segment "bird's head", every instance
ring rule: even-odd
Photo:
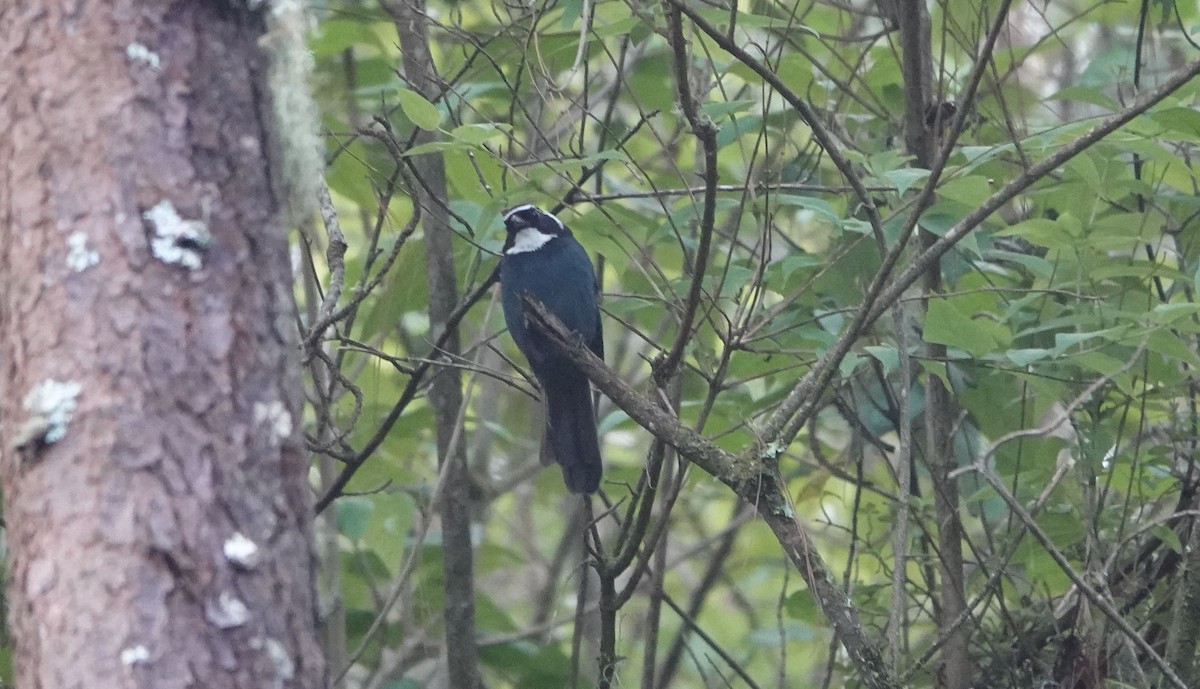
[[[557,236],[571,235],[564,223],[554,215],[533,205],[525,204],[508,210],[503,216],[507,234],[503,249],[503,254],[515,254],[536,251]]]

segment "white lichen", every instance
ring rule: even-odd
[[[156,70],[160,68],[160,59],[158,55],[143,44],[135,42],[128,45],[125,50],[127,58],[133,62],[145,64],[151,68]]]
[[[787,447],[783,444],[776,441],[772,441],[763,447],[761,458],[765,460],[777,460]]]
[[[255,404],[253,413],[255,424],[266,424],[269,428],[273,440],[278,441],[286,438],[291,435],[293,427],[291,415],[281,401],[277,400],[265,403],[260,402]]]
[[[295,675],[295,664],[290,654],[285,646],[275,638],[256,636],[247,641],[249,648],[257,652],[262,652],[274,667],[276,671],[274,677],[264,685],[264,689],[283,688]]]
[[[236,532],[223,543],[223,554],[233,564],[246,568],[252,568],[257,565],[259,549],[257,544],[240,532]]]
[[[144,645],[138,645],[126,648],[121,651],[120,658],[122,664],[127,666],[145,662],[150,658],[150,654],[148,650]]]
[[[68,252],[66,259],[67,266],[74,272],[81,272],[89,267],[96,265],[99,261],[100,257],[98,252],[88,247],[86,234],[80,231],[76,231],[67,238]]]
[[[65,436],[69,422],[76,407],[78,396],[82,389],[82,385],[74,381],[60,381],[48,379],[37,384],[23,399],[23,408],[31,415],[25,426],[30,429],[37,428],[36,434],[44,444],[52,444],[60,440]],[[35,438],[24,438],[23,445]]]
[[[266,654],[275,667],[277,672],[277,678],[287,681],[293,678],[295,674],[295,669],[293,661],[286,648],[277,640],[273,638],[266,638],[265,647]]]
[[[152,227],[154,235],[151,239],[151,251],[155,257],[167,263],[181,265],[192,270],[196,270],[202,268],[203,254],[211,243],[211,238],[206,223],[201,220],[191,220],[182,218],[169,200],[163,200],[147,211],[143,212],[143,217]]]
[[[208,621],[215,626],[221,629],[227,629],[241,626],[250,620],[250,612],[246,605],[233,594],[227,591],[222,591],[215,603],[211,602],[207,604],[205,614]]]

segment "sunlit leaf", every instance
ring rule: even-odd
[[[396,90],[396,95],[405,114],[414,124],[424,130],[433,131],[437,129],[442,119],[442,114],[438,108],[418,93],[409,89],[401,88]]]

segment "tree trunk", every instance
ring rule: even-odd
[[[429,399],[436,421],[439,472],[445,472],[439,501],[442,535],[445,646],[447,681],[453,689],[470,689],[483,686],[478,667],[475,616],[471,489],[466,452],[467,443],[462,418],[463,396],[461,375],[456,367],[446,366],[431,377]],[[454,327],[440,350],[451,359],[462,352],[457,326],[448,325],[458,305],[457,280],[448,210],[449,198],[444,162],[439,152],[413,157],[413,171],[420,180],[413,197],[422,209],[431,336],[438,337],[448,327]],[[404,75],[410,86],[434,103],[440,98],[440,82],[428,41],[424,0],[395,0],[381,3],[394,20],[402,54]],[[422,131],[413,139],[416,145],[433,141],[434,134]]]
[[[148,2],[89,0],[69,2],[0,2],[0,130],[0,443],[16,685],[29,689],[72,687],[316,687],[324,685],[323,661],[316,637],[308,464],[299,439],[300,403],[294,315],[287,247],[268,173],[260,16],[236,2]]]

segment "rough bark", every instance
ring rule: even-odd
[[[941,380],[928,372],[925,376],[925,436],[924,459],[931,476],[937,522],[937,541],[941,595],[934,602],[941,632],[947,636],[941,655],[938,672],[938,686],[947,689],[966,689],[973,675],[969,647],[969,626],[955,623],[966,609],[965,587],[959,497],[956,483],[949,475],[956,467],[951,436],[957,409]],[[905,83],[905,142],[917,168],[933,168],[936,145],[933,129],[950,123],[927,121],[927,109],[934,104],[930,21],[926,5],[912,0],[899,0],[896,4]],[[942,292],[941,263],[933,260],[926,274],[923,287],[927,297],[934,297]],[[933,361],[944,361],[948,352],[943,344],[926,343],[926,355]],[[921,249],[926,252],[937,239],[937,235],[921,230]]]
[[[1179,583],[1172,605],[1171,624],[1164,658],[1176,669],[1183,680],[1193,686],[1200,685],[1200,672],[1197,668],[1197,646],[1200,641],[1200,523],[1193,519],[1190,526],[1190,534],[1184,554]]]
[[[90,0],[66,3],[0,2],[0,124],[0,459],[9,550],[9,578],[16,684],[27,689],[74,687],[318,687],[324,684],[324,667],[315,629],[308,464],[298,437],[300,403],[294,315],[286,241],[268,174],[260,17],[229,2]]]

